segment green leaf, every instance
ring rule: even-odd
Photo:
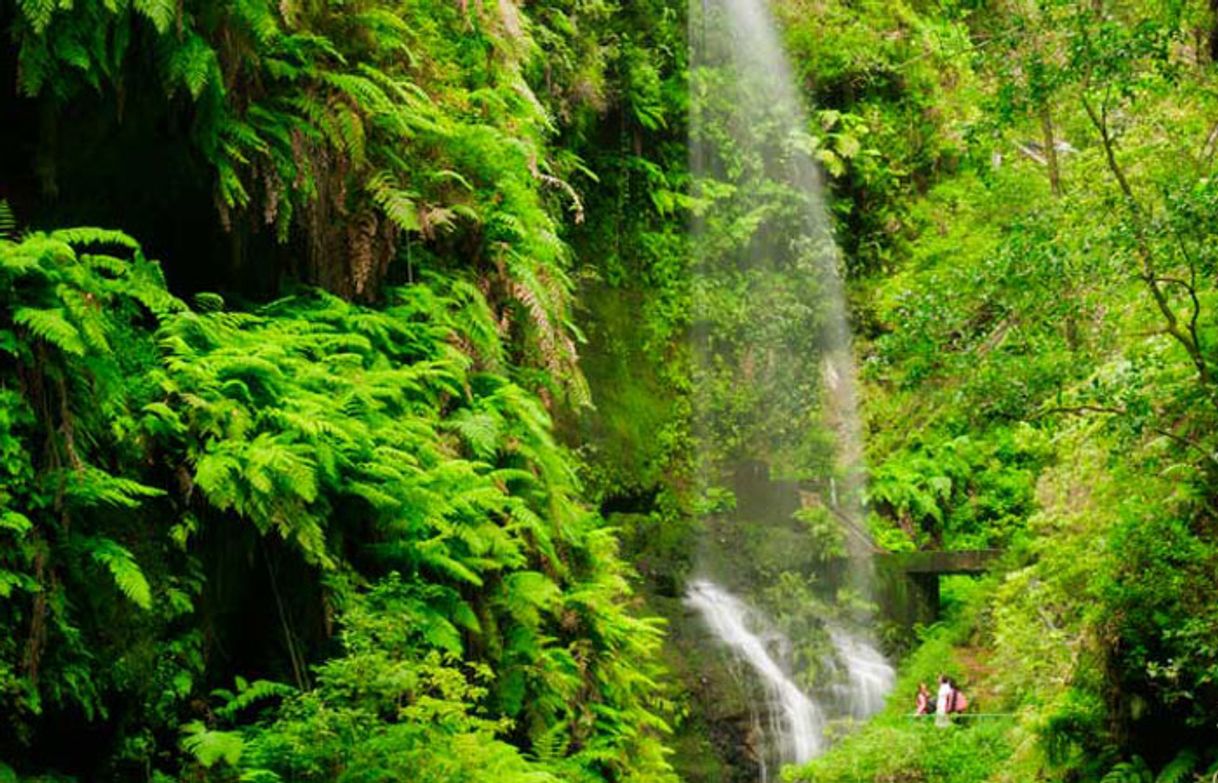
[[[198,720],[186,725],[183,729],[186,735],[181,742],[182,749],[194,756],[204,768],[211,768],[221,761],[234,767],[239,761],[244,749],[244,743],[239,733],[209,730]]]
[[[9,510],[0,513],[0,529],[10,530],[18,534],[23,534],[29,531],[32,527],[31,521],[24,515],[15,511]]]
[[[120,590],[125,596],[142,609],[149,610],[152,604],[150,587],[142,571],[129,551],[111,539],[103,538],[86,539],[85,545],[92,559],[105,567],[109,572]]]
[[[42,309],[27,307],[17,308],[13,316],[13,320],[29,329],[33,334],[64,352],[77,356],[84,356],[87,351],[79,330],[67,320],[65,310],[61,308]]]
[[[136,11],[150,20],[161,35],[168,32],[176,18],[177,12],[177,0],[133,0],[133,6]]]

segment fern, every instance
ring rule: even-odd
[[[1152,783],[1153,775],[1143,760],[1136,755],[1131,761],[1117,763],[1101,778],[1101,783]]]
[[[244,743],[240,735],[234,732],[208,730],[201,722],[196,721],[186,724],[182,729],[185,735],[181,742],[182,749],[193,756],[205,768],[211,768],[221,761],[230,766],[238,764],[244,749]]]
[[[23,535],[31,530],[32,524],[28,517],[21,513],[11,510],[0,511],[0,530],[6,530],[19,535]]]
[[[142,609],[149,610],[152,605],[151,589],[142,571],[129,551],[114,541],[106,538],[92,538],[82,541],[82,545],[93,560],[107,569],[120,591],[130,600]]]
[[[567,754],[571,741],[569,727],[565,721],[560,721],[555,723],[532,742],[533,757],[542,764],[550,764],[561,761]]]
[[[280,699],[292,696],[298,690],[288,685],[266,680],[257,680],[250,683],[239,677],[236,682],[236,693],[225,691],[217,691],[212,694],[224,698],[224,704],[215,710],[218,716],[227,720],[233,720],[243,711],[254,705],[274,699]]]
[[[1182,750],[1169,762],[1162,768],[1154,779],[1154,783],[1188,783],[1192,780],[1200,762],[1199,754],[1192,748],[1187,748]]]
[[[174,48],[167,64],[167,77],[172,87],[183,86],[196,101],[209,84],[218,85],[220,76],[218,63],[215,52],[202,37],[192,32],[185,39],[182,44]]]
[[[486,412],[474,412],[462,410],[449,419],[448,426],[458,432],[475,456],[481,459],[489,459],[496,453],[500,439],[500,424],[496,417]]]
[[[85,356],[86,347],[79,331],[67,318],[64,308],[53,308],[43,309],[23,307],[16,310],[13,315],[14,322],[24,326],[41,339],[62,351],[77,356]]]
[[[116,508],[133,509],[139,507],[144,499],[163,496],[165,492],[159,488],[151,487],[129,478],[113,475],[91,466],[84,465],[67,473],[61,480],[66,501],[76,507],[88,508],[101,505]]]
[[[14,242],[17,238],[17,224],[16,217],[6,199],[0,199],[0,241],[8,240]]]
[[[20,11],[31,26],[34,33],[39,35],[46,31],[56,11],[64,4],[62,0],[19,0],[18,5]]]
[[[417,209],[412,194],[398,189],[387,172],[381,172],[374,175],[368,180],[367,188],[376,204],[381,208],[385,215],[400,228],[407,231],[416,231],[420,228]]]
[[[88,227],[77,228],[59,229],[48,234],[51,239],[77,247],[100,245],[105,246],[114,246],[133,251],[140,251],[140,244],[128,235],[120,231]]]
[[[225,307],[224,298],[217,294],[206,292],[201,292],[194,295],[194,305],[197,310],[204,313],[222,311]]]
[[[132,6],[139,13],[147,18],[152,22],[158,33],[167,34],[177,15],[178,9],[177,3],[172,0],[132,0]]]

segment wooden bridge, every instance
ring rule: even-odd
[[[875,560],[880,602],[886,613],[895,620],[909,625],[934,622],[940,615],[940,577],[945,575],[966,574],[978,575],[986,572],[1001,554],[1002,550],[962,550],[958,551],[926,551],[876,555]]]

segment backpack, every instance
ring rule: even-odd
[[[958,690],[953,690],[949,712],[964,712],[968,706],[968,699],[962,691]]]

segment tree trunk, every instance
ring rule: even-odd
[[[1210,0],[1210,7],[1212,14],[1209,39],[1209,50],[1211,63],[1218,63],[1218,0]]]
[[[1060,178],[1060,173],[1054,135],[1052,119],[1049,106],[1046,102],[1041,108],[1040,116],[1046,165],[1052,192],[1054,196],[1061,196],[1062,192]]]

